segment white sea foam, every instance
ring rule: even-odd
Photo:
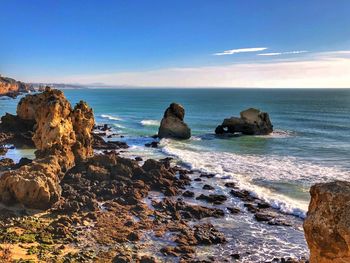
[[[109,115],[105,114],[104,114],[99,115],[103,118],[111,120],[120,121],[124,120],[123,119],[119,117]]]
[[[306,190],[311,185],[318,182],[324,182],[336,179],[350,180],[350,173],[339,168],[322,166],[294,158],[290,157],[247,155],[224,152],[219,152],[209,151],[193,145],[187,145],[181,142],[168,140],[161,140],[162,149],[164,153],[175,156],[191,168],[205,172],[217,174],[217,177],[226,178],[231,178],[236,181],[239,187],[250,191],[259,197],[269,202],[270,204],[284,212],[294,214],[303,218],[307,210],[308,200],[296,199],[286,195],[283,192],[274,190],[267,186],[257,185],[256,181],[265,181],[272,185],[274,183],[291,183],[298,185],[299,191]]]
[[[111,125],[119,129],[123,129],[126,127],[122,125],[117,123],[114,123]]]
[[[295,132],[282,130],[274,130],[271,134],[267,135],[258,135],[259,137],[276,138],[285,138],[293,136],[295,136]]]
[[[140,123],[144,126],[158,126],[160,125],[160,121],[156,120],[141,120]]]

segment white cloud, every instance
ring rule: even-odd
[[[263,63],[245,63],[217,66],[205,67],[166,68],[158,70],[126,72],[121,72],[105,74],[92,74],[58,77],[42,77],[18,78],[26,81],[39,82],[79,83],[83,84],[98,83],[103,83],[107,85],[114,86],[165,87],[243,87],[252,88],[257,87],[280,88],[350,88],[350,51],[342,51],[343,56],[338,53],[330,52],[314,53],[309,57],[290,60],[277,61],[275,60]]]
[[[215,55],[220,56],[223,55],[229,55],[241,53],[252,52],[257,52],[262,51],[268,49],[265,47],[259,47],[255,48],[247,48],[233,49],[224,51],[222,52],[212,54]]]
[[[277,52],[265,53],[261,53],[257,55],[259,56],[276,56],[283,55],[298,54],[305,53],[309,51],[302,50],[300,51],[295,51],[281,52]]]

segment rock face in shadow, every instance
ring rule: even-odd
[[[31,208],[46,208],[58,200],[61,193],[61,189],[59,183],[67,170],[74,166],[77,161],[81,161],[93,155],[91,131],[94,125],[94,119],[92,110],[83,102],[78,103],[73,110],[72,107],[61,91],[47,88],[44,93],[33,95],[28,95],[19,102],[17,109],[17,116],[11,117],[17,120],[18,124],[34,122],[34,133],[32,140],[37,149],[36,153],[36,158],[33,162],[23,166],[18,169],[4,173],[0,178],[0,201],[6,203],[14,203],[19,202]]]
[[[310,190],[311,198],[307,215],[307,217],[304,222],[304,229],[305,235],[310,251],[310,263],[333,263],[350,262],[350,183],[341,181],[313,185]]]
[[[241,133],[247,135],[266,135],[272,133],[273,129],[273,126],[270,121],[269,114],[265,112],[261,112],[259,109],[250,108],[240,113],[240,118],[236,117],[232,117],[224,120],[222,124],[218,126],[215,131],[216,134],[232,133]]]
[[[189,139],[191,136],[191,130],[188,126],[184,121],[185,111],[184,107],[181,105],[176,103],[172,103],[167,109],[164,114],[164,116],[161,122],[160,127],[158,133],[159,138],[168,138],[185,139]]]

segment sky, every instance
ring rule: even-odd
[[[350,0],[344,0],[175,0],[130,1],[122,0],[76,1],[58,0],[0,0],[1,13],[0,18],[0,74],[29,82],[48,82],[95,85],[158,87],[224,87],[313,88],[350,88]]]

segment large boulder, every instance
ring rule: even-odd
[[[73,110],[72,107],[61,91],[47,88],[44,93],[33,95],[28,95],[19,102],[17,109],[17,116],[13,117],[6,117],[14,123],[34,123],[34,133],[32,140],[37,149],[36,153],[36,158],[33,162],[23,166],[18,169],[6,172],[0,177],[0,201],[6,203],[13,203],[18,202],[32,208],[47,208],[60,198],[61,190],[59,183],[65,172],[79,162],[93,155],[91,130],[92,131],[94,124],[94,118],[92,110],[83,102],[78,103]]]
[[[307,217],[304,222],[304,229],[305,235],[310,251],[310,263],[335,263],[350,262],[350,182],[338,181],[333,182],[318,184],[311,187],[310,191],[311,197]]]
[[[189,139],[191,136],[191,130],[185,122],[184,123],[185,110],[182,105],[176,103],[172,103],[165,111],[163,119],[162,119],[158,133],[159,138],[168,138],[185,139]]]
[[[233,133],[240,133],[248,135],[266,135],[272,133],[273,129],[273,126],[269,118],[269,114],[265,112],[261,112],[260,110],[252,108],[248,108],[250,109],[245,110],[240,113],[240,118],[236,117],[232,117],[224,120],[222,124],[218,126],[215,131],[216,134]]]

